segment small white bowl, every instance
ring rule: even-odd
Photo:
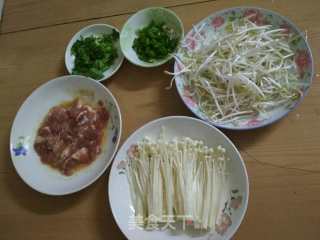
[[[82,29],[74,35],[68,44],[65,53],[65,64],[69,74],[72,74],[72,71],[74,67],[75,55],[74,57],[71,53],[71,49],[74,44],[81,36],[85,38],[93,35],[98,36],[104,34],[111,34],[113,30],[116,30],[119,34],[119,30],[113,26],[105,24],[93,24],[95,25],[90,25]],[[118,55],[117,60],[116,58],[114,62],[103,74],[103,78],[95,81],[103,81],[109,78],[113,75],[115,74],[122,64],[124,59],[124,57],[120,47],[120,41],[118,40],[115,46],[116,46]]]
[[[84,76],[70,75],[60,77],[52,80],[37,88],[25,101],[18,111],[12,126],[10,138],[10,151],[13,164],[17,172],[24,181],[32,188],[42,193],[50,195],[64,195],[76,192],[88,186],[100,177],[112,161],[118,147],[121,135],[122,127],[121,113],[117,102],[110,91],[100,83]],[[39,126],[50,109],[64,101],[69,101],[82,94],[86,94],[90,101],[96,102],[100,100],[104,103],[109,113],[109,118],[105,135],[101,149],[103,150],[90,165],[76,172],[70,176],[64,176],[58,171],[42,163],[33,146]]]
[[[120,41],[121,49],[126,58],[132,63],[138,66],[145,67],[154,67],[159,66],[165,63],[171,59],[173,55],[169,55],[165,58],[160,60],[156,60],[151,63],[140,60],[135,51],[132,47],[134,40],[137,36],[137,31],[149,25],[152,20],[156,22],[164,22],[167,26],[175,31],[179,38],[177,49],[183,37],[184,33],[183,24],[180,19],[176,14],[176,13],[168,9],[160,7],[151,7],[139,11],[130,17],[124,25],[121,31],[120,37]]]
[[[221,240],[230,240],[239,227],[243,219],[247,209],[249,194],[249,183],[246,168],[243,160],[240,154],[234,145],[220,130],[201,120],[189,117],[181,116],[171,116],[162,118],[149,122],[134,132],[124,143],[119,150],[112,165],[111,171],[109,177],[109,200],[113,215],[120,229],[129,240],[162,240],[166,239],[185,240],[206,240],[210,239]],[[230,195],[222,197],[219,218],[223,218],[223,224],[216,226],[212,231],[204,234],[197,231],[184,233],[185,232],[172,232],[169,227],[164,231],[160,231],[156,230],[152,231],[144,230],[135,225],[134,211],[131,202],[128,181],[125,173],[127,152],[132,144],[135,144],[146,136],[154,140],[158,138],[163,126],[165,129],[165,137],[170,140],[176,137],[189,137],[195,139],[202,140],[207,146],[212,147],[220,145],[226,149],[226,153],[230,161],[228,164],[228,170],[230,173],[229,183]]]

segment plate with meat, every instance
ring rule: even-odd
[[[48,82],[37,89],[28,97],[20,108],[13,123],[10,139],[10,150],[12,160],[17,172],[28,185],[39,192],[51,195],[63,195],[76,192],[88,186],[101,176],[113,159],[119,144],[122,127],[121,114],[116,100],[110,91],[100,83],[83,76],[72,75],[59,77]]]

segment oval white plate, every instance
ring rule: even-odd
[[[65,56],[65,64],[69,74],[72,74],[72,70],[74,67],[74,62],[75,58],[76,57],[71,54],[71,49],[74,44],[81,36],[85,38],[93,35],[98,36],[104,34],[111,34],[113,30],[116,30],[119,34],[119,30],[113,26],[105,24],[95,24],[86,27],[82,29],[74,35],[68,44],[66,49]],[[116,44],[116,46],[118,55],[117,59],[115,59],[114,63],[103,73],[104,77],[95,81],[103,81],[109,78],[113,75],[115,74],[122,64],[124,59],[124,56],[121,50],[120,45],[119,38]]]
[[[17,172],[24,181],[31,187],[39,192],[51,195],[63,195],[72,193],[80,190],[91,184],[100,176],[101,176],[113,159],[119,143],[122,129],[122,124],[120,111],[117,103],[110,91],[101,84],[89,78],[81,76],[71,75],[69,76],[63,76],[50,81],[36,89],[25,101],[18,111],[12,126],[10,138],[10,150],[12,161]],[[83,90],[88,93],[90,98],[94,101],[102,100],[106,107],[110,115],[107,127],[107,133],[103,142],[102,151],[95,161],[85,168],[78,171],[71,176],[64,176],[59,172],[41,163],[40,159],[33,147],[34,142],[38,128],[50,108],[63,102],[72,100]]]
[[[180,239],[215,240],[230,239],[232,235],[236,232],[246,212],[248,202],[249,190],[248,177],[244,163],[238,151],[231,141],[220,131],[216,128],[200,120],[194,118],[182,116],[172,116],[158,119],[148,123],[133,133],[122,146],[117,154],[113,163],[109,179],[109,200],[113,215],[119,227],[128,239],[133,240],[149,240]],[[165,134],[168,139],[175,137],[182,137],[184,136],[196,139],[203,140],[206,145],[211,146],[221,145],[226,149],[227,155],[230,159],[230,194],[228,199],[224,199],[220,212],[220,216],[223,220],[223,225],[217,226],[217,228],[210,233],[203,234],[195,233],[172,232],[168,230],[160,231],[161,230],[147,231],[140,229],[135,225],[134,220],[135,220],[130,198],[129,188],[125,172],[126,157],[127,151],[131,145],[136,143],[144,137],[147,136],[153,139],[158,138],[161,130],[161,126],[165,128]]]

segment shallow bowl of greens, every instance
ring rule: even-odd
[[[176,87],[186,106],[198,117],[218,127],[236,130],[243,130],[259,128],[273,123],[284,117],[299,104],[307,93],[314,76],[314,69],[312,53],[304,34],[295,24],[285,17],[275,12],[265,9],[254,7],[237,7],[216,12],[196,24],[186,35],[176,56],[174,71]]]
[[[116,72],[120,67],[123,61],[124,57],[120,48],[119,37],[119,30],[111,25],[103,24],[93,24],[82,29],[73,36],[66,49],[65,56],[65,64],[68,71],[71,74],[81,75],[89,77],[98,81],[103,81],[109,78],[116,73]]]
[[[133,64],[144,67],[155,67],[163,64],[172,58],[172,54],[176,51],[183,36],[184,32],[182,23],[178,16],[172,11],[168,9],[159,7],[150,7],[137,12],[129,18],[123,27],[120,36],[120,43],[121,49],[126,58]]]

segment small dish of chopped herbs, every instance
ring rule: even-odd
[[[176,35],[173,29],[169,28],[164,22],[156,22],[152,20],[150,24],[143,28],[138,30],[137,35],[133,43],[133,48],[137,54],[140,60],[151,63],[157,60],[160,60],[165,58],[170,54],[174,52],[178,44],[179,39]]]
[[[154,67],[162,65],[171,59],[176,51],[181,40],[182,40],[184,31],[182,22],[176,14],[172,10],[160,7],[151,7],[139,11],[131,16],[124,25],[121,31],[120,38],[120,43],[121,49],[125,57],[133,64],[143,67]]]
[[[66,66],[70,74],[86,76],[99,81],[103,81],[113,75],[119,68],[123,60],[123,55],[120,49],[119,40],[119,31],[115,28],[111,26],[103,24],[96,24],[87,27],[78,32],[71,40],[66,51]]]

